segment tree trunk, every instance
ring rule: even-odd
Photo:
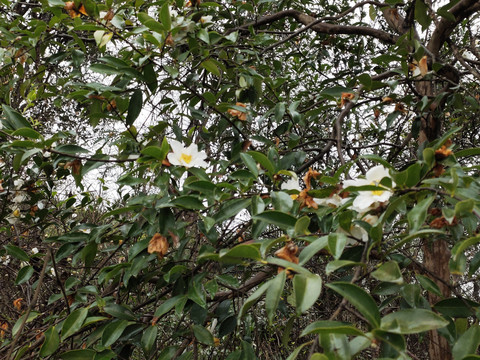
[[[448,285],[450,282],[450,272],[449,267],[450,251],[446,242],[440,239],[430,241],[425,241],[423,248],[424,258],[424,265],[429,277],[437,284],[440,289],[443,296],[450,297],[450,289]],[[430,142],[438,138],[441,132],[442,119],[434,115],[439,113],[435,111],[439,104],[433,103],[430,106],[430,112],[421,118],[421,127],[418,138],[419,145],[423,144],[425,141]],[[442,337],[436,330],[429,331],[428,345],[429,359],[438,359],[447,360],[452,359],[451,350],[446,338]],[[417,90],[420,95],[428,97],[433,100],[436,93],[434,84],[430,81],[422,81],[417,84]],[[427,298],[432,305],[442,299],[436,295],[430,293]]]

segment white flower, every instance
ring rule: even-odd
[[[211,16],[202,16],[199,21],[202,24],[210,23],[213,17]]]
[[[17,204],[20,203],[24,202],[24,201],[27,197],[26,193],[22,191],[17,191],[15,194],[15,196],[12,201]]]
[[[24,184],[24,181],[21,179],[18,179],[14,180],[14,185],[17,190],[21,188]]]
[[[341,205],[345,202],[346,202],[346,199],[341,198],[338,194],[333,194],[332,196],[325,198],[314,198],[314,200],[318,205],[331,207],[335,208]]]
[[[39,251],[37,247],[35,247],[31,249],[31,251],[33,254],[37,254]]]
[[[353,222],[348,232],[342,228],[338,228],[338,232],[343,233],[350,235],[356,239],[364,242],[368,242],[369,236],[367,231],[361,226]],[[377,223],[378,219],[379,219],[378,216],[368,214],[359,219],[373,226]],[[351,245],[355,242],[351,240],[347,244]]]
[[[5,256],[0,257],[0,262],[5,266],[6,266],[10,263],[11,259],[9,255],[5,255]]]
[[[385,190],[360,191],[349,208],[361,214],[376,208],[382,203],[388,202],[389,198],[394,194],[390,190],[381,185],[380,182],[384,177],[390,177],[387,169],[381,165],[371,168],[366,174],[366,178],[364,179],[348,180],[344,181],[344,189],[351,186],[356,187],[370,185],[385,188]],[[392,188],[396,185],[392,180]]]
[[[186,168],[195,167],[199,167],[204,168],[208,167],[208,163],[204,161],[207,156],[204,151],[198,151],[198,146],[193,143],[190,146],[186,147],[181,143],[175,140],[170,140],[169,144],[170,144],[173,152],[169,153],[167,157],[170,163],[174,165],[185,166]]]
[[[295,190],[299,192],[302,190],[299,183],[297,175],[293,172],[290,172],[291,178],[288,180],[282,183],[281,188],[281,190],[287,190],[287,191],[291,190]],[[298,194],[291,194],[290,196],[294,201],[298,196]]]

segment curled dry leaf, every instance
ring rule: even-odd
[[[242,121],[246,121],[247,117],[247,115],[246,113],[239,110],[233,109],[228,109],[227,111],[231,116],[236,117],[240,120]],[[246,105],[243,103],[238,102],[237,101],[236,106],[238,106],[246,108]]]
[[[438,161],[444,160],[444,159],[453,154],[453,151],[445,146],[447,145],[442,145],[442,147],[441,148],[436,150],[435,153],[435,159]]]
[[[311,188],[311,182],[312,178],[316,178],[315,179],[320,176],[321,176],[321,173],[311,168],[310,167],[303,179],[305,183],[306,187],[306,189],[308,192]]]
[[[275,252],[275,256],[281,259],[297,264],[299,263],[299,258],[296,256],[298,251],[298,246],[292,241],[288,241],[284,247],[280,249]],[[279,266],[278,271],[279,273],[285,269]]]
[[[7,322],[5,322],[0,325],[0,340],[2,340],[4,338],[6,330],[8,330],[9,326]]]
[[[74,160],[70,162],[68,162],[64,165],[64,169],[68,169],[71,168],[72,170],[73,175],[80,175],[81,168],[82,164],[81,160],[77,159]]]
[[[308,191],[309,190],[306,189],[302,190],[296,199],[301,202],[300,206],[301,208],[306,207],[316,209],[318,209],[318,205],[317,202],[315,202],[314,198],[307,193]]]
[[[13,306],[19,311],[21,310],[23,301],[25,299],[21,298],[18,298],[13,301]]]
[[[167,239],[162,235],[158,233],[156,233],[151,239],[149,243],[147,251],[151,254],[153,253],[157,254],[158,258],[161,259],[164,257],[168,250],[169,246]]]
[[[425,76],[428,72],[427,56],[426,55],[422,57],[418,64],[419,69],[422,76]]]
[[[342,107],[347,103],[355,98],[355,94],[351,93],[347,93],[345,92],[341,94],[341,101],[339,107]]]

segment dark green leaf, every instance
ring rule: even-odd
[[[358,309],[361,314],[365,317],[372,327],[378,327],[380,324],[380,313],[376,304],[372,297],[364,290],[356,285],[350,283],[344,282],[336,282],[325,285],[335,291],[345,298],[354,306]]]
[[[402,334],[409,334],[422,332],[440,328],[447,326],[450,323],[437,314],[431,311],[423,309],[403,309],[392,313],[391,313],[382,318],[381,325],[381,329],[391,333]],[[415,321],[411,320],[415,319]]]
[[[142,109],[143,103],[143,97],[142,92],[140,89],[136,89],[133,93],[129,103],[127,116],[126,119],[126,124],[127,126],[131,126],[137,118],[139,115]]]
[[[194,334],[196,338],[200,343],[212,346],[214,345],[214,342],[213,335],[210,333],[211,332],[202,326],[198,325],[193,325],[192,328]]]
[[[15,285],[19,285],[24,283],[28,281],[31,277],[33,275],[34,271],[33,267],[29,265],[22,267],[19,271],[15,281]]]
[[[11,130],[17,130],[23,128],[31,128],[31,126],[29,122],[18,112],[14,110],[9,106],[4,104],[2,104],[3,113],[6,119],[7,127]]]
[[[82,326],[87,316],[88,312],[88,308],[81,308],[73,311],[66,319],[63,324],[61,335],[62,335],[62,341],[63,341],[70,336],[76,333]]]
[[[356,328],[350,324],[336,321],[317,321],[310,324],[302,331],[301,336],[305,336],[311,334],[317,334],[324,333],[328,334],[331,333],[351,335],[358,336],[364,336],[364,333]]]
[[[44,357],[51,355],[56,352],[57,349],[59,345],[60,339],[58,332],[55,330],[55,326],[51,326],[45,333],[45,339],[40,349],[39,356]]]
[[[116,321],[109,323],[105,328],[102,335],[102,345],[106,347],[107,347],[115,343],[122,334],[125,329],[128,325],[128,321],[126,320],[116,320]]]
[[[277,308],[285,285],[286,277],[286,273],[287,272],[283,271],[274,278],[271,282],[269,287],[267,291],[265,300],[267,316],[269,323],[272,325],[275,314]]]

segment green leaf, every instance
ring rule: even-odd
[[[297,315],[300,315],[308,310],[312,306],[314,305],[320,295],[322,286],[322,281],[320,277],[316,274],[296,274],[293,280],[293,286],[295,298],[295,304],[297,311]]]
[[[265,302],[266,306],[267,317],[270,325],[272,325],[275,314],[277,308],[285,285],[286,277],[286,271],[283,271],[275,277],[271,282],[266,294]]]
[[[409,334],[422,332],[440,328],[447,326],[449,322],[441,317],[441,316],[431,311],[423,309],[403,309],[389,314],[382,318],[381,323],[381,329],[396,334]]]
[[[167,2],[165,2],[161,8],[160,13],[160,20],[165,30],[169,31],[171,28],[171,15],[169,9],[169,5],[171,5]]]
[[[310,217],[306,216],[304,216],[302,217],[296,221],[294,229],[296,237],[297,236],[307,235],[310,233],[308,229],[310,224]]]
[[[328,244],[328,236],[323,236],[313,241],[307,246],[302,250],[299,256],[299,265],[303,265],[307,262],[321,250],[325,248]]]
[[[480,307],[480,304],[467,299],[459,298],[448,298],[450,299],[445,299],[438,302],[433,306],[435,310],[446,316],[454,318],[466,318],[471,316],[475,314],[476,309]]]
[[[466,200],[460,201],[456,203],[454,212],[456,217],[460,218],[472,213],[475,203],[473,199],[468,199]]]
[[[258,177],[258,171],[255,160],[254,161],[253,157],[245,153],[240,153],[240,156],[242,160],[252,174],[256,177]]]
[[[355,327],[350,324],[336,321],[317,321],[308,325],[302,332],[300,336],[304,336],[312,334],[320,334],[324,333],[328,334],[332,333],[337,334],[343,334],[357,336],[365,336],[363,332],[359,330]]]
[[[40,349],[39,353],[40,357],[45,357],[51,355],[55,353],[59,345],[60,339],[58,332],[55,330],[55,326],[51,326],[45,333],[45,339]]]
[[[236,257],[247,258],[256,260],[260,260],[261,256],[258,245],[248,244],[240,244],[230,249],[223,249],[219,251],[220,258],[225,257]]]
[[[186,195],[184,196],[180,196],[170,202],[174,205],[182,207],[187,209],[198,210],[204,209],[205,207],[203,204],[197,197],[193,196]]]
[[[25,251],[18,247],[14,245],[6,245],[5,248],[8,254],[12,256],[21,261],[25,261],[26,262],[30,261],[30,258]]]
[[[18,112],[14,110],[9,106],[8,105],[2,104],[3,113],[6,119],[6,123],[7,127],[11,130],[17,130],[23,128],[32,128],[29,122]]]
[[[104,311],[108,314],[114,317],[114,318],[126,320],[134,320],[136,319],[134,314],[127,306],[120,304],[112,303],[110,303],[104,307]]]
[[[209,72],[219,77],[221,76],[220,70],[219,69],[213,60],[204,60],[200,65]]]
[[[341,268],[349,266],[355,266],[360,265],[365,266],[365,264],[349,260],[333,260],[328,263],[325,269],[327,276],[334,272],[335,271]]]
[[[308,342],[301,345],[294,350],[286,360],[293,360],[297,359],[298,356],[302,350],[305,346],[310,345],[310,343]]]
[[[141,340],[141,344],[144,351],[148,354],[153,348],[155,344],[158,331],[158,330],[157,326],[149,326],[143,333]]]
[[[429,278],[425,276],[417,274],[416,277],[420,284],[424,289],[433,293],[439,296],[443,296],[437,284]]]
[[[161,161],[165,159],[169,150],[168,148],[166,152],[162,147],[156,146],[150,146],[146,147],[140,151],[142,155],[149,156]]]
[[[358,309],[361,314],[365,317],[372,327],[377,328],[380,324],[380,313],[376,304],[372,297],[364,290],[356,285],[346,282],[336,282],[325,285],[345,298],[354,306]]]
[[[158,33],[162,33],[165,30],[162,24],[161,24],[155,20],[147,14],[142,12],[139,12],[137,16],[139,21],[144,25],[149,28],[149,29]]]
[[[215,219],[215,223],[219,223],[224,221],[235,215],[237,215],[240,211],[244,209],[249,205],[250,205],[251,199],[232,199],[234,200],[225,201],[213,217]]]
[[[452,351],[453,359],[456,360],[462,360],[468,355],[472,355],[476,354],[478,346],[480,345],[480,325],[472,325],[469,329],[458,338],[453,347]]]
[[[328,247],[330,251],[330,252],[335,259],[336,260],[338,260],[342,254],[346,244],[347,240],[347,238],[345,234],[341,233],[330,233],[328,236]]]
[[[142,109],[143,103],[143,95],[141,90],[140,89],[136,89],[133,93],[129,103],[127,116],[126,119],[126,124],[127,126],[131,126],[137,118],[139,115]]]
[[[24,127],[16,130],[12,133],[12,136],[20,136],[28,138],[37,139],[43,138],[42,137],[42,135],[36,131],[31,128]]]
[[[93,350],[87,349],[83,349],[85,350],[76,350],[68,351],[64,353],[59,355],[61,360],[94,360],[97,353]]]
[[[456,244],[455,245],[452,250],[453,258],[456,261],[459,256],[464,253],[464,252],[467,248],[480,242],[480,236],[474,236],[460,242]]]
[[[192,328],[194,334],[196,338],[200,343],[212,346],[214,345],[214,341],[213,336],[210,331],[203,327],[204,326],[197,325],[193,325]]]
[[[417,204],[413,209],[409,211],[407,216],[410,229],[410,233],[417,231],[421,227],[425,220],[427,215],[427,211],[429,207],[433,201],[435,197],[431,196],[424,199]]]
[[[81,308],[73,311],[65,320],[63,324],[62,331],[62,341],[65,341],[65,339],[74,334],[81,328],[87,316],[88,312],[88,308]]]
[[[422,26],[423,31],[427,29],[431,23],[432,20],[428,13],[428,8],[424,2],[425,1],[416,1],[415,4],[414,16],[416,21]]]
[[[15,281],[15,285],[19,285],[24,283],[28,281],[31,277],[33,275],[34,271],[33,267],[29,265],[28,265],[21,268],[18,273]]]
[[[108,324],[105,328],[102,335],[102,345],[106,347],[107,347],[115,343],[122,334],[125,329],[128,325],[129,324],[127,320],[117,320]]]
[[[288,270],[292,270],[297,273],[307,275],[311,275],[311,272],[305,268],[299,265],[292,262],[274,257],[269,257],[265,260],[269,263],[272,264],[288,269]]]
[[[180,299],[184,297],[183,295],[178,295],[168,299],[159,306],[155,312],[154,316],[157,317],[161,317],[172,309]]]
[[[263,212],[252,217],[253,220],[257,220],[264,221],[272,225],[276,225],[282,229],[294,228],[297,220],[294,216],[280,211],[272,210],[268,210]]]
[[[55,148],[56,151],[67,154],[75,155],[79,153],[89,153],[89,150],[86,149],[77,145],[71,144],[64,144],[66,145],[61,145]]]
[[[242,318],[246,313],[260,298],[267,290],[271,284],[271,280],[270,280],[263,284],[249,296],[242,306],[239,313],[239,318]]]
[[[374,278],[380,281],[393,283],[398,284],[403,284],[404,281],[399,267],[396,261],[388,261],[383,264],[376,270],[371,274]]]
[[[267,171],[271,176],[275,173],[275,169],[273,165],[267,157],[263,154],[259,152],[255,151],[250,151],[246,154],[248,154],[254,158],[263,168],[267,170]]]

